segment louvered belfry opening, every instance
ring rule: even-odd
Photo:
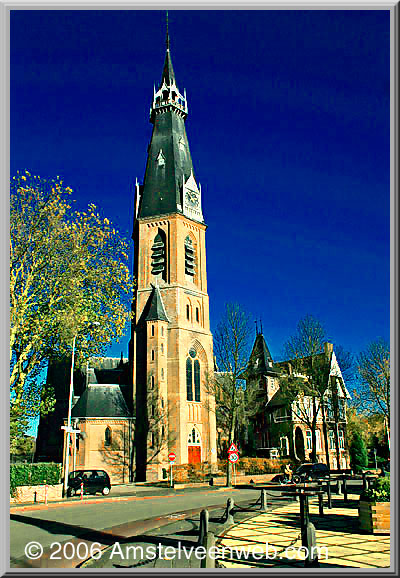
[[[194,277],[195,273],[195,251],[192,240],[188,236],[185,240],[185,273],[190,276]]]
[[[165,234],[160,229],[154,240],[151,250],[152,250],[151,261],[151,270],[153,275],[161,275],[162,279],[166,280],[166,247]]]

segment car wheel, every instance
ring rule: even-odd
[[[102,491],[103,496],[104,495],[108,495],[110,493],[110,489],[108,487],[104,487]]]
[[[301,482],[301,477],[299,475],[295,475],[292,477],[292,481],[297,484]]]

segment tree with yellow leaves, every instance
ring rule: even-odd
[[[130,314],[133,284],[128,265],[128,244],[113,227],[107,218],[102,218],[93,203],[84,212],[72,210],[71,191],[59,178],[48,179],[32,176],[27,172],[13,176],[11,183],[10,218],[10,385],[11,423],[24,422],[27,418],[52,409],[52,392],[43,392],[37,378],[49,358],[70,355],[74,336],[77,344],[76,350],[78,363],[94,355],[102,354],[109,343],[123,335],[125,326]]]

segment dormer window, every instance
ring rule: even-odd
[[[162,150],[161,148],[157,156],[156,160],[159,166],[165,166],[165,157]]]

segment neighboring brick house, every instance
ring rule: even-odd
[[[307,396],[290,399],[280,388],[279,383],[283,376],[287,376],[292,370],[290,361],[274,363],[262,333],[258,333],[253,348],[245,375],[247,387],[259,389],[260,410],[254,418],[253,424],[256,441],[257,456],[291,458],[296,464],[311,460],[312,434],[310,427],[300,418],[306,413],[312,415],[312,398]],[[325,343],[323,352],[317,354],[319,361],[326,362],[326,388],[323,399],[323,405],[318,413],[316,432],[316,452],[318,461],[329,464],[331,469],[345,469],[349,467],[346,425],[346,401],[350,396],[345,386],[332,344]],[[326,431],[324,429],[323,410],[325,414]]]

